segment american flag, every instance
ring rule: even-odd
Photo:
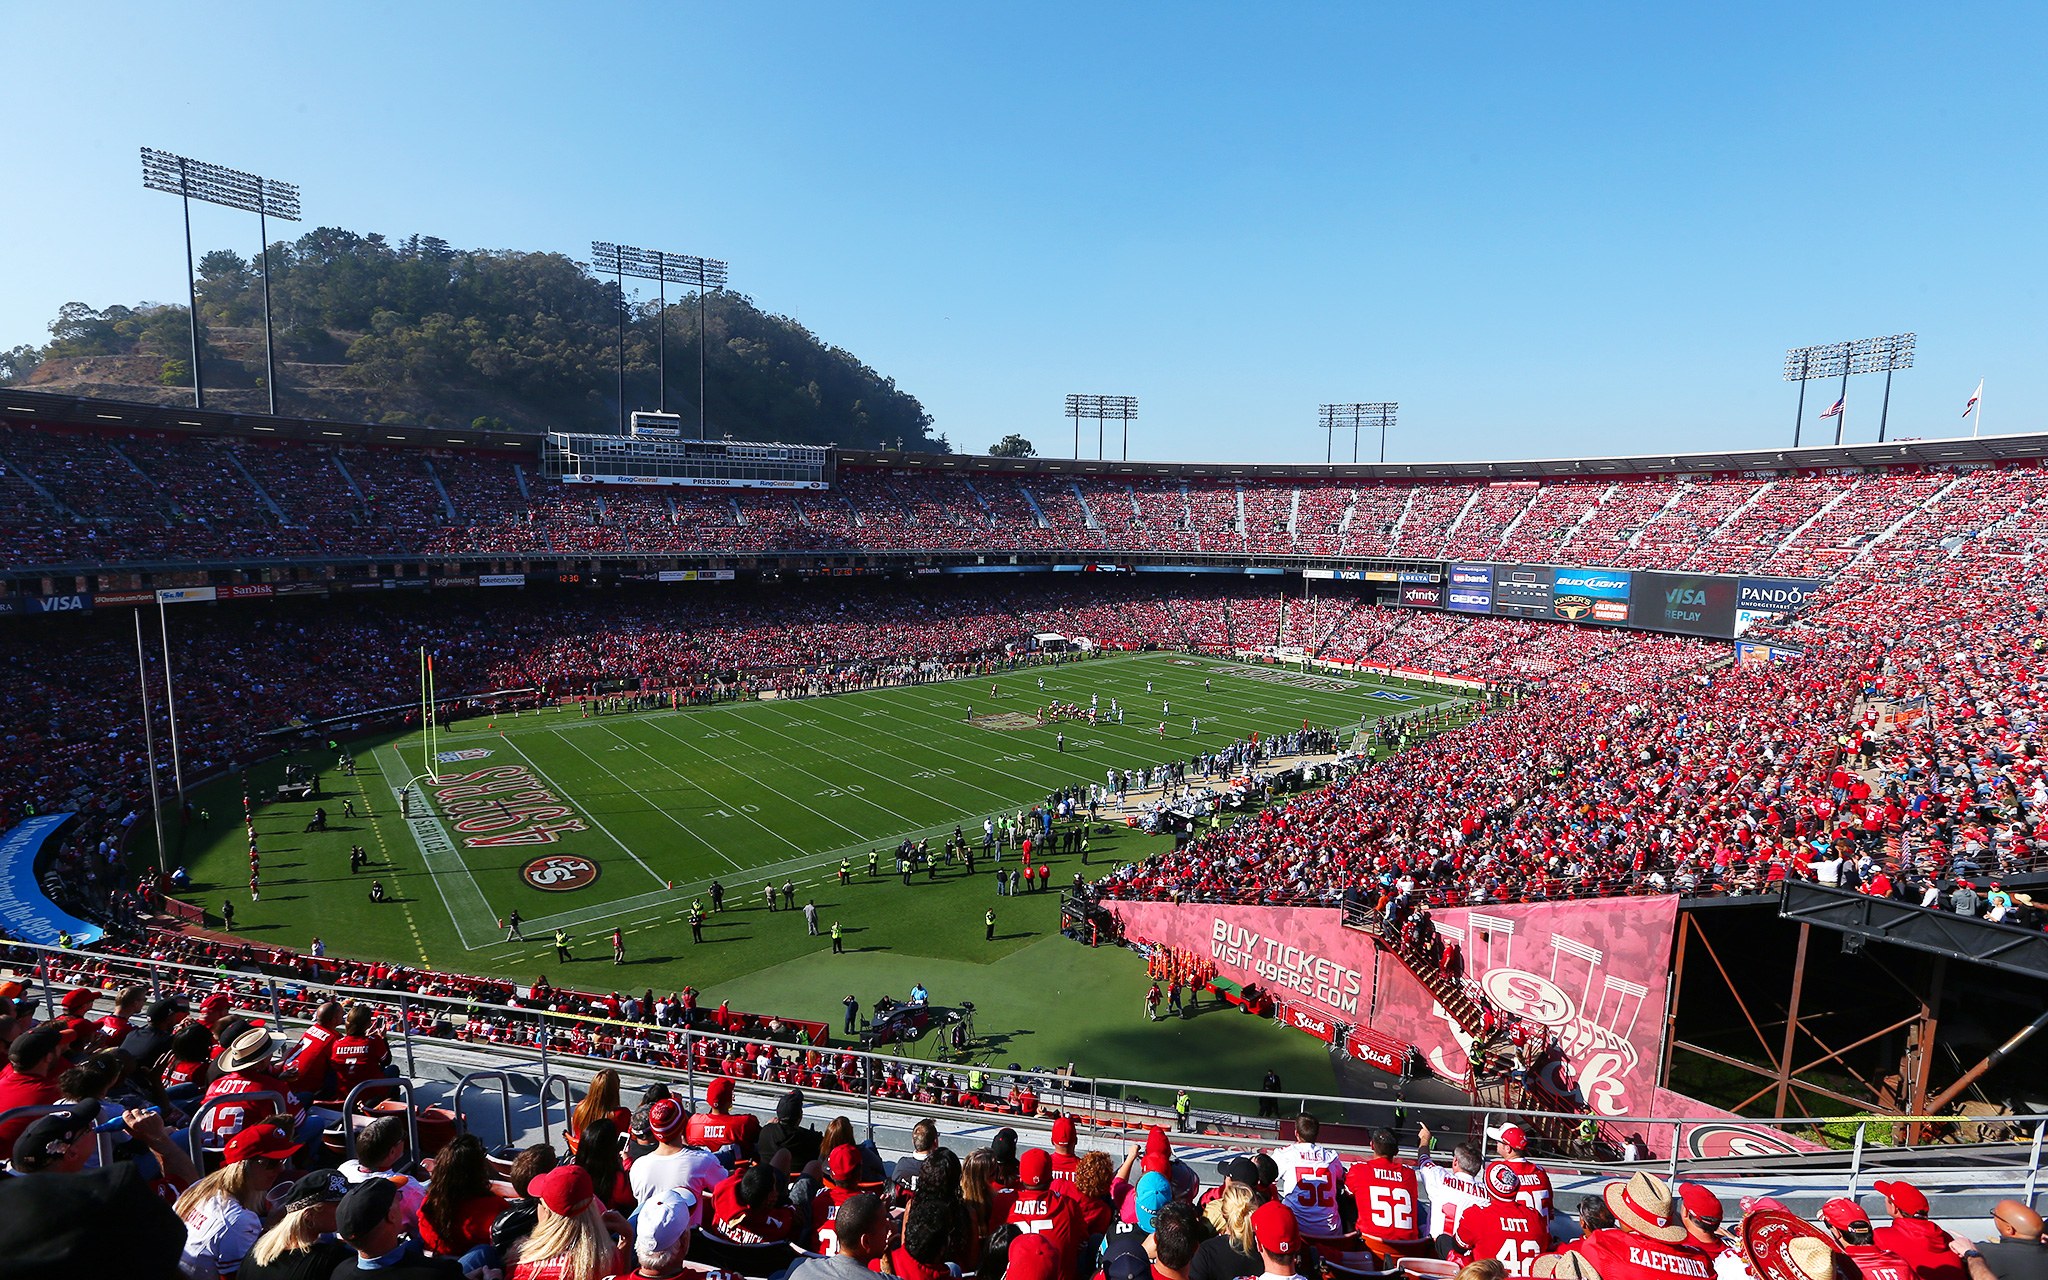
[[[1824,419],[1842,414],[1844,408],[1845,398],[1837,400],[1829,409],[1821,414],[1819,418]]]
[[[1966,407],[1961,416],[1966,418],[1975,410],[1981,396],[1982,383],[1981,379],[1979,386],[1971,395],[1966,403]]]

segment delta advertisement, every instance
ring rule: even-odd
[[[1624,571],[1572,568],[1559,568],[1554,571],[1552,601],[1554,616],[1563,620],[1625,625],[1629,620],[1631,574]]]
[[[1493,605],[1493,566],[1489,564],[1454,564],[1447,565],[1447,580],[1446,607],[1452,611],[1476,613],[1490,613]]]
[[[1813,580],[1774,578],[1742,578],[1737,580],[1738,586],[1733,635],[1740,636],[1758,623],[1780,617],[1801,607],[1822,584]]]
[[[1599,1117],[1648,1116],[1654,1103],[1678,899],[1669,896],[1443,909],[1432,916],[1439,934],[1462,952],[1465,987],[1511,1016],[1546,1027],[1563,1054],[1537,1072],[1537,1086]],[[1417,1046],[1433,1073],[1459,1082],[1469,1077],[1472,1038],[1400,962],[1380,952],[1369,935],[1342,927],[1339,909],[1116,902],[1126,936],[1204,955],[1231,981],[1256,985],[1277,997],[1292,1019],[1325,1015],[1350,1027],[1365,1026],[1391,1041]]]

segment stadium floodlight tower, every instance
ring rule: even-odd
[[[1107,420],[1120,420],[1123,424],[1123,460],[1128,461],[1128,439],[1129,423],[1137,417],[1137,396],[1070,394],[1066,396],[1066,415],[1074,419],[1075,435],[1075,459],[1080,459],[1079,424],[1081,418],[1092,417],[1098,422],[1098,460],[1106,460],[1105,425]]]
[[[1399,402],[1375,402],[1371,403],[1325,404],[1320,406],[1320,428],[1326,431],[1326,465],[1332,462],[1334,430],[1350,425],[1354,432],[1354,465],[1359,461],[1359,433],[1362,426],[1377,426],[1380,432],[1380,462],[1385,463],[1386,432],[1396,419]]]
[[[723,261],[601,242],[592,242],[593,266],[620,279],[621,299],[619,351],[621,423],[624,430],[624,307],[623,280],[626,276],[658,282],[658,410],[666,413],[665,346],[666,283],[676,283],[695,287],[698,298],[699,368],[699,439],[705,439],[705,375],[707,334],[705,328],[704,296],[708,290],[725,288],[729,267]]]
[[[265,380],[270,414],[277,413],[274,347],[272,332],[267,220],[270,216],[294,222],[300,219],[298,186],[145,147],[141,149],[144,187],[148,189],[179,195],[183,201],[188,283],[188,318],[195,408],[204,409],[204,401],[189,204],[192,199],[258,214],[265,331]]]
[[[1885,371],[1886,387],[1878,439],[1883,442],[1888,424],[1888,404],[1892,372],[1912,367],[1916,334],[1908,333],[1788,350],[1782,378],[1801,383],[1796,413],[1794,447],[1801,443],[1805,381],[1839,376],[1842,381],[1837,403],[1821,416],[1836,418],[1835,445],[1842,444],[1846,414],[1846,392],[1849,375]]]

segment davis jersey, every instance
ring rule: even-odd
[[[1276,1182],[1279,1199],[1293,1211],[1301,1233],[1309,1238],[1331,1238],[1342,1234],[1336,1194],[1343,1180],[1343,1166],[1340,1158],[1331,1150],[1312,1143],[1297,1143],[1271,1153],[1279,1172]]]

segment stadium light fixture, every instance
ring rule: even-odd
[[[1354,432],[1354,465],[1359,461],[1359,431],[1362,426],[1377,426],[1380,431],[1380,462],[1385,463],[1386,433],[1397,417],[1398,402],[1373,402],[1369,403],[1327,404],[1319,406],[1319,427],[1326,430],[1326,465],[1332,462],[1334,430],[1350,425]]]
[[[1878,441],[1883,442],[1888,424],[1888,403],[1892,372],[1912,367],[1916,335],[1908,333],[1787,350],[1783,379],[1801,383],[1796,413],[1794,447],[1800,446],[1805,382],[1812,379],[1842,377],[1839,401],[1842,411],[1831,414],[1836,417],[1835,445],[1841,444],[1844,432],[1847,380],[1850,375],[1882,371],[1886,374],[1886,388]]]
[[[191,199],[258,214],[263,285],[268,409],[273,416],[277,413],[274,347],[272,330],[267,225],[269,216],[296,222],[301,217],[298,186],[144,147],[141,151],[144,188],[179,195],[183,203],[188,275],[188,321],[196,408],[204,409],[195,280],[189,206]]]
[[[1123,423],[1123,459],[1128,462],[1128,437],[1129,423],[1137,418],[1137,396],[1070,394],[1066,396],[1066,415],[1074,419],[1075,429],[1075,458],[1079,460],[1079,422],[1082,417],[1093,418],[1098,422],[1098,461],[1105,460],[1105,424],[1107,420],[1117,420]]]
[[[621,431],[625,430],[623,342],[624,324],[623,280],[626,276],[658,282],[658,409],[666,413],[665,388],[665,287],[668,282],[689,285],[697,290],[699,330],[699,439],[705,439],[705,380],[706,342],[704,295],[708,290],[725,288],[728,277],[728,264],[722,261],[602,242],[592,242],[593,265],[601,271],[614,274],[619,280],[621,292],[620,341],[620,377]]]

